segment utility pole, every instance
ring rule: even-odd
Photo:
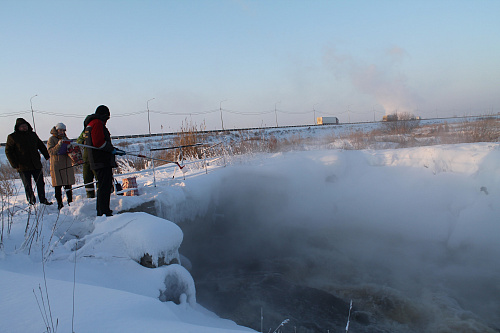
[[[36,127],[35,123],[34,114],[32,103],[32,100],[33,98],[38,96],[37,94],[33,96],[30,99],[31,110],[33,123],[34,132],[36,132]]]
[[[150,148],[150,156],[152,164],[153,170],[153,179],[154,187],[156,187],[155,169],[155,165],[153,157],[153,153]],[[150,118],[149,105],[149,101],[156,99],[154,98],[147,100],[147,106],[148,118],[148,122],[149,136],[151,139],[151,135]]]
[[[276,105],[280,103],[281,103],[281,101],[276,103],[275,104],[275,111],[274,109],[275,113],[276,123],[276,127],[280,126],[278,125],[277,110]]]
[[[320,104],[318,103],[317,103],[313,105],[313,113],[314,119],[313,124],[316,124],[317,120],[315,114],[315,105]]]
[[[149,136],[151,136],[150,118],[149,103],[149,101],[156,99],[154,98],[147,100],[147,108],[148,118],[148,122]]]
[[[348,111],[347,109],[348,115],[348,122],[351,123],[350,120],[350,105],[348,105]]]
[[[227,99],[220,102],[220,110],[221,122],[222,130],[224,130],[223,119],[222,113],[222,109],[221,105],[223,101],[224,102],[228,100]]]

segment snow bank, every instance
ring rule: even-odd
[[[179,247],[182,241],[183,235],[181,229],[174,223],[148,214],[140,212],[136,213],[127,213],[116,215],[112,217],[96,217],[94,231],[81,239],[75,239],[65,243],[65,247],[69,252],[78,247],[77,258],[92,257],[107,261],[111,261],[126,256],[138,263],[151,259],[154,266],[169,265],[161,269],[164,275],[163,286],[159,288],[160,292],[159,299],[163,301],[173,301],[180,304],[184,300],[193,305],[197,302],[194,283],[191,276],[180,264]],[[136,283],[141,283],[140,278]],[[67,258],[72,260],[71,255]]]
[[[240,327],[230,321],[220,319],[197,305],[193,307],[185,304],[177,305],[171,302],[163,303],[153,298],[115,289],[79,283],[74,286],[72,282],[48,279],[47,283],[51,309],[51,313],[54,325],[58,322],[57,332],[88,332],[122,333],[127,332],[162,332],[169,331],[176,332],[225,333],[250,332],[251,330]],[[40,297],[38,288],[40,284],[45,297],[44,281],[37,277],[11,272],[0,269],[0,276],[2,283],[0,290],[0,331],[12,333],[41,332],[46,329],[32,290]],[[74,321],[72,303],[73,287],[75,292]]]
[[[158,258],[163,257],[166,264],[175,261],[180,264],[178,249],[182,241],[183,235],[181,229],[175,224],[169,221],[144,213],[126,213],[108,217],[98,217],[95,221],[95,228],[92,233],[81,240],[76,240],[66,243],[66,248],[71,249],[76,242],[85,244],[78,250],[79,256],[93,255],[105,258],[119,257],[125,254],[138,263],[144,255],[149,253],[153,258],[153,264],[158,267]]]

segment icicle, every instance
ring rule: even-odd
[[[346,332],[348,332],[349,328],[350,320],[350,316],[352,308],[352,298],[350,302],[349,312],[348,319],[346,327]]]

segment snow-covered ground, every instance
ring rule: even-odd
[[[395,323],[387,329],[392,332],[418,331],[435,332],[494,332],[500,328],[500,204],[500,143],[477,143],[400,149],[348,151],[334,149],[302,151],[244,156],[231,159],[225,167],[211,166],[209,171],[190,169],[184,174],[177,170],[173,179],[173,167],[156,168],[154,187],[152,171],[136,174],[140,196],[128,197],[112,195],[111,208],[116,214],[153,200],[162,218],[139,212],[129,212],[108,217],[95,217],[95,199],[84,198],[84,189],[75,190],[76,200],[58,213],[56,206],[39,207],[30,215],[22,192],[14,200],[11,229],[8,233],[9,211],[3,210],[3,246],[0,252],[0,332],[43,332],[57,323],[57,332],[243,332],[252,330],[220,318],[196,302],[196,284],[189,271],[189,260],[179,252],[184,232],[174,223],[206,216],[216,203],[227,197],[254,211],[253,217],[266,216],[272,230],[308,230],[321,235],[322,248],[313,243],[294,245],[294,250],[311,259],[313,266],[303,266],[302,278],[315,287],[327,290],[367,309],[372,301],[376,313],[374,295],[384,290],[405,300],[412,313],[404,320],[391,317]],[[172,265],[148,269],[136,263],[145,252],[151,254],[155,263],[160,256]],[[280,322],[266,324],[263,331],[274,330]],[[255,197],[268,204],[257,208],[252,202]],[[293,322],[282,328],[282,332],[293,332]],[[28,233],[35,237],[27,242],[25,235],[29,215]],[[53,198],[53,188],[47,185],[48,198]],[[288,240],[278,238],[274,240],[285,244]]]

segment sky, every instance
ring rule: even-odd
[[[183,128],[210,129],[313,124],[316,116],[337,116],[341,123],[380,120],[385,113],[408,112],[424,118],[500,113],[500,95],[496,92],[500,82],[500,69],[497,64],[500,54],[500,22],[497,17],[500,7],[499,1],[392,1],[316,1],[282,0],[146,1],[3,0],[0,4],[1,69],[0,86],[0,125],[4,143],[18,116],[30,121],[43,140],[48,139],[51,127],[60,122],[66,123],[69,137],[77,137],[82,130],[84,117],[103,104],[110,108],[112,117],[108,124],[112,135],[172,132]]]

